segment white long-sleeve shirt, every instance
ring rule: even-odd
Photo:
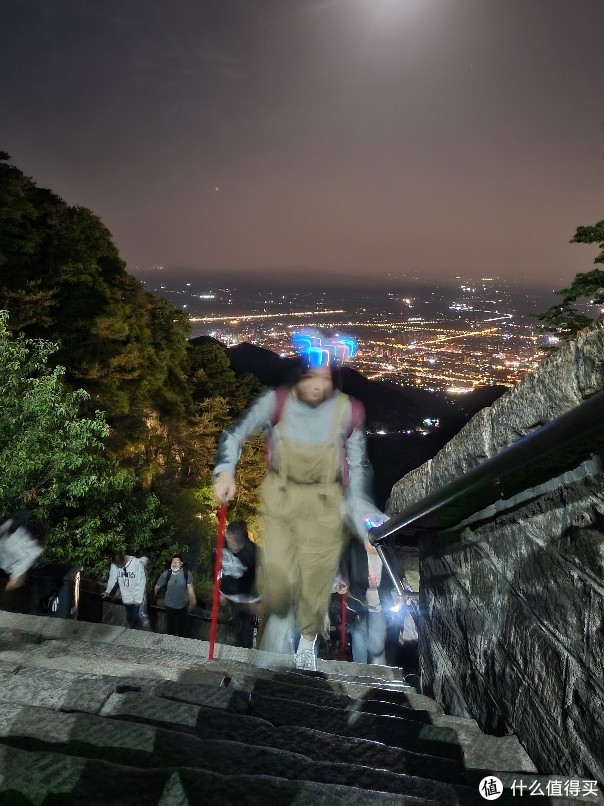
[[[111,593],[116,583],[118,583],[123,604],[140,604],[144,601],[146,584],[146,574],[145,565],[142,559],[132,556],[124,567],[119,567],[114,564],[111,565],[106,591],[107,593]]]

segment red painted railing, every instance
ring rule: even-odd
[[[340,650],[343,661],[347,659],[347,651],[346,628],[347,609],[346,604],[346,594],[340,594],[341,602],[341,614],[340,637]]]
[[[211,617],[209,648],[208,659],[214,660],[214,648],[216,636],[219,604],[222,561],[222,557],[225,539],[227,508],[226,503],[219,506],[218,515],[218,520],[216,552],[214,571],[214,582]]]

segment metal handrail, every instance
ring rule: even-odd
[[[400,513],[369,532],[369,540],[377,549],[387,570],[396,582],[389,566],[382,556],[380,542],[396,534],[430,514],[457,500],[463,495],[480,490],[492,485],[531,462],[542,459],[562,447],[604,429],[604,390],[601,390],[571,410],[514,443],[460,477],[419,501],[407,507]]]

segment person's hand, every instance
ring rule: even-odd
[[[368,587],[377,589],[379,586],[377,575],[374,570],[370,569],[368,573]]]
[[[337,584],[336,588],[336,592],[341,595],[344,595],[348,593],[348,587],[346,583],[340,580]]]
[[[365,537],[363,541],[364,546],[366,551],[368,555],[377,555],[378,553],[376,547],[371,544],[368,537]]]
[[[105,591],[100,594],[102,599],[108,598],[109,594],[107,591]]]
[[[215,499],[221,504],[227,503],[235,497],[237,490],[234,474],[230,472],[226,471],[216,476],[213,486],[213,491]]]
[[[225,595],[221,593],[219,595],[219,603],[221,606],[225,606],[227,603],[227,599]]]

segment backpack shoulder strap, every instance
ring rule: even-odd
[[[365,420],[365,410],[363,404],[355,398],[347,396],[351,406],[349,423],[345,435],[345,439],[348,440],[356,428],[362,426]],[[342,449],[341,464],[341,477],[344,487],[347,487],[349,482],[349,471],[346,448],[345,442]]]
[[[167,568],[167,573],[166,580],[163,587],[167,587],[172,575],[172,570],[170,567],[168,570]],[[183,568],[184,574],[185,584],[188,584],[189,574],[188,570],[189,569]]]
[[[275,397],[270,426],[272,430],[280,421],[286,401],[290,393],[290,387],[286,386],[280,386],[275,389]],[[272,449],[270,438],[265,440],[265,465],[270,468]]]
[[[290,392],[290,388],[287,386],[281,386],[275,389],[275,400],[271,420],[271,427],[273,428],[280,421],[287,398]]]
[[[350,437],[355,429],[363,424],[365,420],[365,408],[361,401],[355,398],[351,397],[349,398],[351,405],[351,416],[346,435],[347,440]]]

